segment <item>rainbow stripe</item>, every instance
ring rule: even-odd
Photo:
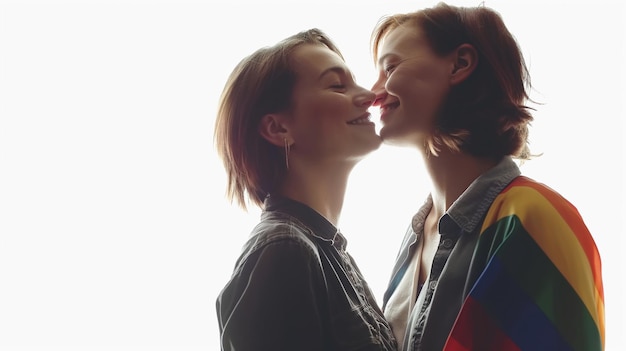
[[[482,226],[470,273],[479,276],[463,305],[445,346],[444,351],[458,351],[569,350],[591,351],[604,349],[604,303],[600,256],[593,239],[576,208],[549,187],[522,176],[515,179],[494,201]]]

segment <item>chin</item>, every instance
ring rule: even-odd
[[[398,137],[398,133],[397,133],[390,127],[383,126],[380,130],[379,135],[380,133],[380,138],[382,139],[385,144],[395,144],[394,139],[395,141]]]
[[[372,133],[372,134],[356,142],[366,148],[370,148],[376,149],[380,147],[380,144],[382,144],[382,140],[381,136],[375,133]]]
[[[379,138],[375,138],[377,139],[373,140],[365,145],[363,145],[363,146],[357,154],[357,158],[362,158],[377,150],[381,147],[383,141]]]
[[[388,128],[383,127],[380,131],[380,136],[384,144],[388,145],[397,146],[408,146],[414,144],[414,140],[410,140],[407,135],[407,133],[403,133],[399,131]]]
[[[380,148],[383,142],[383,138],[377,135],[376,134],[376,138],[372,141],[372,151],[376,150]]]

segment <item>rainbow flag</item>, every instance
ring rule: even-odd
[[[521,175],[513,181],[494,201],[486,216],[481,232],[470,271],[477,279],[462,307],[444,348],[449,351],[577,350],[584,351],[604,350],[604,299],[600,257],[594,241],[576,208],[556,192],[548,187]]]

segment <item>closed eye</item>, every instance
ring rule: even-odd
[[[389,76],[394,70],[397,66],[398,65],[391,65],[384,67],[384,69],[383,69],[386,75]]]

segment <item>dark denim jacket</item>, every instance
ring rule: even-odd
[[[232,277],[220,294],[217,300],[217,312],[220,330],[222,350],[229,351],[332,350],[397,350],[390,328],[351,256],[345,251],[346,240],[330,222],[308,206],[285,198],[267,197],[259,225],[255,227],[236,264]]]

